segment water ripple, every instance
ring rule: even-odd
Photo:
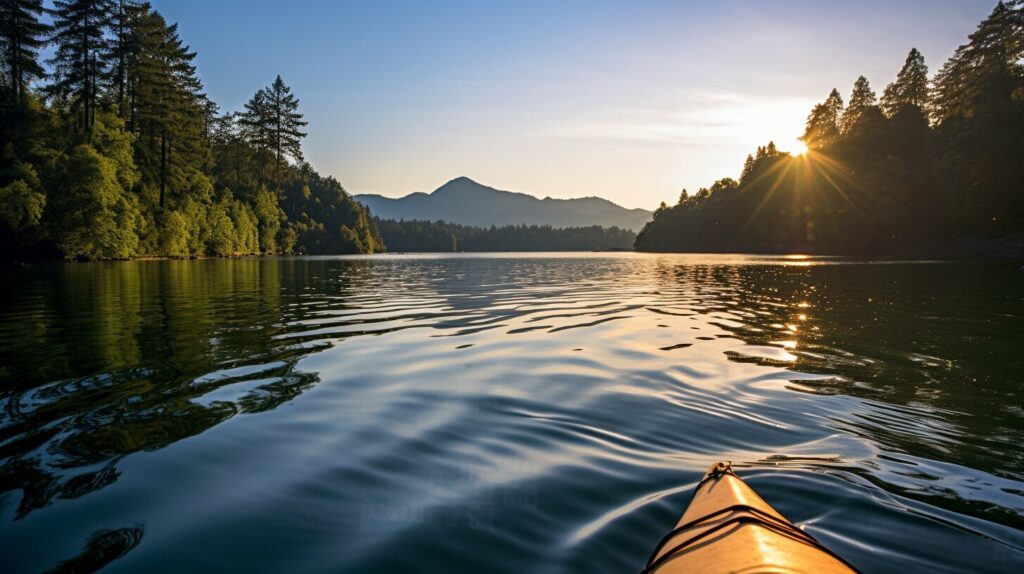
[[[733,256],[535,255],[273,259],[42,266],[15,270],[0,292],[0,524],[6,563],[17,572],[104,563],[110,571],[248,570],[314,572],[422,570],[516,572],[636,571],[677,518],[703,469],[718,459],[730,459],[769,501],[864,571],[1017,571],[1024,560],[1024,465],[1021,397],[1021,277],[1001,266]]]

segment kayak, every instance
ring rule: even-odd
[[[764,500],[735,473],[728,462],[720,462],[712,466],[698,485],[691,501],[674,529],[665,536],[652,553],[644,572],[653,574],[682,573],[765,572],[786,573],[792,572],[845,573],[858,572],[855,568],[784,517]]]

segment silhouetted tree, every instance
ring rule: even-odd
[[[843,108],[843,101],[837,89],[833,89],[827,99],[813,108],[808,118],[804,134],[800,139],[811,149],[819,149],[832,143],[840,134],[839,123]]]
[[[927,69],[918,50],[911,51],[896,81],[887,88],[883,100],[885,115],[874,103],[874,95],[863,76],[856,82],[837,133],[834,120],[841,104],[835,93],[811,112],[804,140],[823,153],[796,158],[770,152],[771,145],[761,147],[745,162],[738,188],[726,183],[701,190],[693,200],[656,211],[653,219],[637,236],[636,249],[659,251],[729,251],[843,253],[964,253],[967,249],[994,250],[998,245],[1017,244],[1024,235],[1024,195],[1021,191],[1020,171],[1024,158],[1024,1],[1001,2],[937,74],[930,102],[927,90]]]
[[[856,81],[850,96],[849,102],[842,116],[840,124],[840,132],[849,134],[852,130],[861,120],[868,111],[875,106],[877,102],[875,93],[870,87],[868,80],[864,76],[860,76]]]
[[[923,55],[915,48],[911,48],[906,60],[895,81],[886,87],[881,98],[881,108],[887,116],[892,117],[903,105],[913,105],[924,110],[927,106],[929,94],[928,71]]]

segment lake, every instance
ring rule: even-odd
[[[251,572],[636,572],[681,513],[699,476],[715,461],[728,460],[770,503],[864,572],[957,571],[1020,572],[1024,557],[1024,274],[1011,264],[872,261],[831,258],[620,253],[384,256],[55,264],[3,269],[0,314],[0,562],[9,573],[106,566],[104,572],[246,571]]]

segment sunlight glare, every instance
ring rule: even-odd
[[[791,154],[795,156],[801,156],[805,155],[808,150],[806,144],[798,139],[793,141]]]

